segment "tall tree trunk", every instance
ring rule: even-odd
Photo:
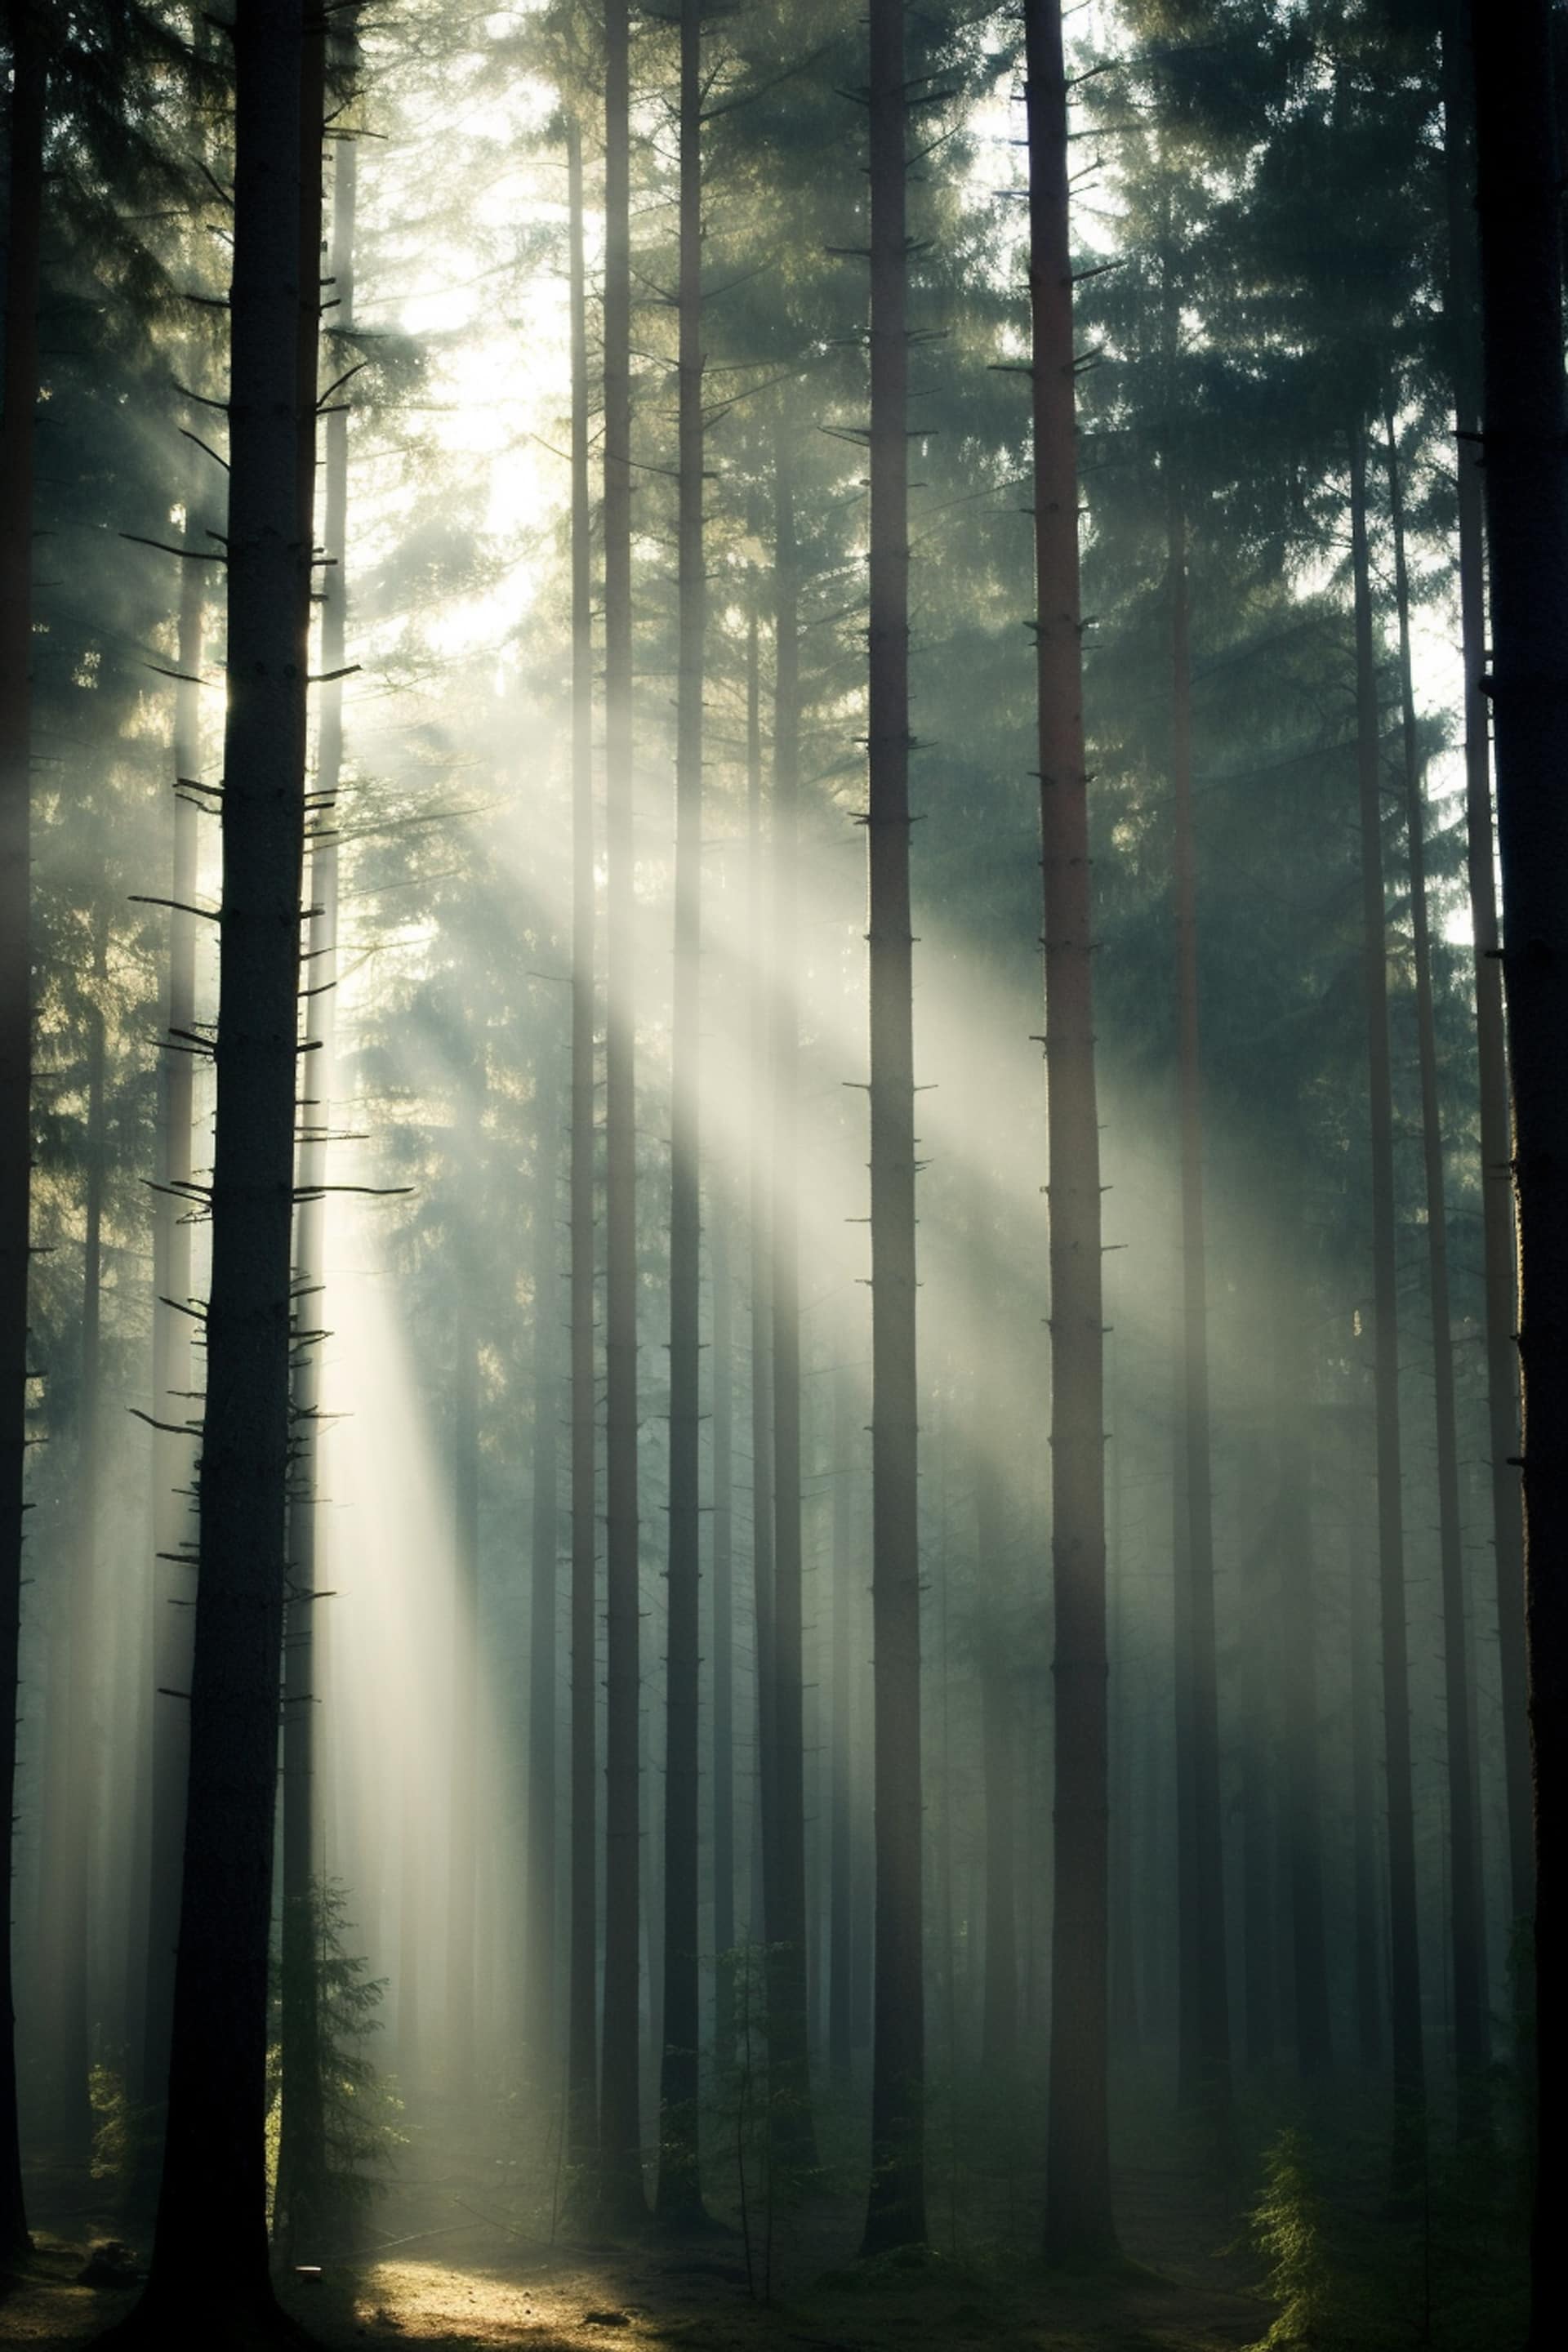
[[[93,2129],[89,2086],[94,2036],[90,1956],[93,1905],[91,1856],[98,1811],[103,1728],[95,1717],[95,1663],[103,1596],[99,1588],[97,1552],[100,1445],[102,1221],[106,1154],[104,989],[107,982],[108,912],[105,905],[95,913],[89,999],[87,1005],[84,1227],[79,1386],[73,1536],[67,1598],[67,1671],[61,1693],[64,1738],[50,1753],[62,1780],[57,1811],[60,1848],[50,1874],[58,1887],[53,1995],[56,2019],[57,2126],[68,2160],[85,2168],[90,2158]]]
[[[1288,1881],[1297,2066],[1303,2082],[1327,2076],[1332,2063],[1331,2018],[1325,1933],[1318,1732],[1317,1635],[1310,1461],[1306,1436],[1309,1411],[1300,1339],[1303,1303],[1298,1293],[1278,1309],[1273,1339],[1279,1584],[1278,1599],[1283,1718],[1283,1856]],[[1293,1202],[1279,1228],[1286,1234],[1300,1230]]]
[[[1515,1193],[1520,1237],[1520,1352],[1522,1380],[1524,1548],[1535,1845],[1536,2115],[1542,2134],[1556,2119],[1566,2042],[1552,1989],[1560,1984],[1568,1926],[1563,1861],[1568,1677],[1568,1469],[1561,1439],[1568,1416],[1568,1098],[1562,1081],[1562,1042],[1568,1034],[1568,807],[1561,774],[1568,708],[1568,409],[1563,387],[1559,184],[1551,12],[1542,0],[1500,14],[1468,12],[1474,50],[1484,361],[1483,425],[1494,654],[1492,677],[1510,1056],[1513,1078]],[[1544,2347],[1556,2336],[1557,2208],[1537,2158],[1531,2347]]]
[[[769,994],[772,974],[766,943],[763,889],[763,769],[759,632],[753,582],[746,643],[746,754],[748,824],[747,937],[751,944],[749,1223],[751,1320],[751,1424],[752,1464],[752,1549],[757,1796],[752,1880],[761,1882],[761,1921],[753,1901],[753,1934],[763,1942],[771,1939],[776,1900],[770,1882],[779,1846],[773,1818],[776,1783],[773,1645],[774,1507],[770,1219],[770,1158],[765,1139],[771,1033]]]
[[[773,1633],[775,1855],[769,1920],[769,2021],[772,2125],[779,2155],[795,2166],[816,2164],[809,2066],[802,1576],[802,1474],[796,1118],[798,1038],[796,926],[799,793],[799,584],[788,426],[775,431],[774,591],[775,674],[773,752],[773,1123],[771,1253],[774,1528]]]
[[[606,0],[604,349],[604,509],[607,836],[606,1176],[607,1570],[606,1856],[600,2140],[603,2204],[611,2225],[637,2223],[645,2216],[639,2094],[640,1828],[638,1783],[639,1641],[634,934],[630,385],[629,68],[628,0]]]
[[[1136,1968],[1137,1940],[1134,1916],[1135,1867],[1131,1793],[1133,1783],[1128,1699],[1130,1639],[1126,1601],[1127,1573],[1124,1544],[1123,1470],[1127,1456],[1113,1355],[1110,1373],[1109,1412],[1110,1475],[1108,1485],[1108,1573],[1110,1621],[1109,1835],[1110,2033],[1111,2049],[1124,2059],[1137,2056],[1141,2042]]]
[[[711,1778],[714,1948],[716,1962],[714,2001],[714,2055],[721,2071],[731,2063],[734,2046],[733,1973],[725,1958],[735,1947],[733,1571],[733,1378],[732,1284],[730,1259],[731,1215],[729,1199],[715,1179],[710,1196],[712,1397],[712,1654]]]
[[[1416,1002],[1436,1417],[1450,1881],[1449,1917],[1458,2129],[1462,2139],[1484,2138],[1488,2129],[1489,2042],[1484,1990],[1484,1944],[1480,1831],[1474,1802],[1474,1709],[1468,1672],[1466,1603],[1442,1129],[1426,868],[1426,814],[1414,690],[1403,492],[1392,404],[1385,417],[1387,469],[1394,547],[1402,700],[1404,775]]]
[[[1108,1830],[1103,1374],[1100,1159],[1093,1045],[1088,798],[1083,736],[1071,269],[1068,214],[1068,107],[1059,0],[1026,0],[1038,719],[1042,815],[1051,1322],[1056,1790],[1047,2253],[1053,2261],[1104,2259],[1114,2250],[1108,2135]]]
[[[1016,1847],[1014,1797],[1019,1765],[1012,1660],[994,1633],[987,1641],[980,1668],[984,1806],[984,1968],[982,2050],[984,2071],[1000,2084],[1016,2063],[1018,1994],[1016,1950]]]
[[[1403,1532],[1392,1083],[1388,1028],[1385,916],[1381,821],[1379,718],[1366,522],[1365,441],[1359,425],[1352,433],[1351,455],[1352,552],[1354,584],[1359,795],[1363,906],[1363,983],[1368,1045],[1373,1281],[1373,1312],[1377,1469],[1379,1584],[1387,1810],[1391,1951],[1390,2011],[1394,2101],[1394,2158],[1396,2194],[1409,2193],[1420,2176],[1426,2126]]]
[[[265,2158],[268,1963],[286,1549],[300,919],[311,549],[299,528],[300,257],[320,244],[300,216],[319,202],[319,175],[300,173],[302,25],[300,0],[238,0],[235,23],[235,173],[231,344],[227,699],[222,809],[224,866],[206,1400],[202,1446],[200,1572],[190,1699],[190,1768],[163,2171],[149,2286],[133,2323],[147,2341],[212,2334],[217,2312],[245,2313],[267,2333],[282,2333],[268,2271]]]
[[[581,126],[574,117],[568,123],[571,338],[573,919],[570,1183],[571,1513],[571,1933],[567,2072],[569,2156],[575,2168],[592,2167],[597,2152],[597,1937],[595,1590],[597,1539],[595,1364],[595,887],[592,739],[593,664],[587,318]]]
[[[851,1691],[852,1687],[850,1581],[853,1571],[851,1469],[849,1442],[854,1391],[849,1366],[840,1363],[833,1373],[831,1748],[828,1912],[829,1916],[827,2053],[830,2077],[840,2093],[848,2088],[852,2073],[853,1895]]]
[[[680,0],[679,43],[678,651],[674,982],[671,1030],[671,1145],[668,1539],[660,2141],[655,2213],[666,2226],[685,2227],[701,2215],[699,2089],[699,1701],[700,1326],[700,1035],[701,925],[702,713],[706,613],[703,532],[700,0]]]
[[[1191,667],[1184,509],[1173,462],[1167,456],[1167,533],[1172,672],[1172,721],[1183,1289],[1181,1443],[1184,1458],[1189,1696],[1190,1764],[1177,1775],[1178,1799],[1190,1808],[1190,1828],[1178,1834],[1194,1864],[1179,1877],[1180,1900],[1194,1913],[1180,1937],[1183,1964],[1195,1970],[1195,1981],[1182,2003],[1195,2030],[1196,2045],[1184,2053],[1182,2086],[1184,2100],[1202,2114],[1221,2154],[1228,2153],[1233,2126],[1217,1694],[1196,923],[1195,851],[1192,804]]]
[[[447,1845],[445,2067],[447,2089],[458,2100],[471,2095],[475,2083],[476,1939],[479,1864],[476,1813],[480,1794],[476,1726],[479,1697],[479,1341],[474,1320],[474,1272],[465,1250],[457,1258],[451,1440],[453,1556],[451,1686],[451,1766]]]
[[[153,1587],[151,1819],[142,2088],[144,2100],[161,2108],[167,2085],[189,1728],[184,1692],[189,1688],[195,1539],[190,1500],[197,1463],[190,1391],[193,1384],[191,1215],[193,1195],[196,919],[187,910],[195,901],[198,867],[198,810],[189,785],[200,781],[202,761],[199,687],[207,605],[202,556],[209,550],[193,483],[183,534],[188,559],[181,566],[174,733],[174,808],[164,1049],[160,1066],[155,1205],[153,1397],[155,1563]]]
[[[0,2256],[28,2251],[17,2120],[10,1901],[15,1881],[15,1796],[28,1369],[28,1285],[30,1245],[32,998],[30,938],[32,555],[47,42],[41,9],[27,0],[14,0],[9,11],[12,48],[3,406],[0,412],[0,1343],[5,1421],[0,1438],[0,1885],[5,1890],[5,1933],[0,1937]]]
[[[1489,1453],[1511,1909],[1515,1922],[1529,1918],[1534,1901],[1530,1741],[1527,1706],[1523,1543],[1519,1429],[1519,1366],[1515,1349],[1517,1271],[1510,1109],[1495,870],[1488,716],[1479,318],[1473,168],[1474,133],[1471,70],[1464,37],[1465,0],[1449,0],[1442,34],[1448,268],[1445,301],[1455,385],[1459,586],[1463,660],[1468,883],[1474,950]]]
[[[1376,1820],[1379,1809],[1375,1770],[1371,1607],[1366,1567],[1357,1528],[1352,1534],[1349,1570],[1350,1695],[1352,1725],[1352,1811],[1354,1920],[1354,1973],[1358,2061],[1363,2074],[1370,2079],[1381,2069],[1384,2058],[1383,2020],[1386,1973],[1378,1892]]]
[[[560,1403],[557,1361],[558,1283],[556,1234],[561,1121],[556,1045],[552,1034],[537,1065],[534,1127],[538,1157],[533,1208],[532,1486],[531,1524],[526,1904],[523,1990],[524,2043],[535,2082],[553,2067],[556,1928],[556,1651],[560,1523],[558,1479]]]
[[[903,0],[869,0],[870,469],[868,777],[873,1532],[876,1897],[870,2189],[864,2252],[924,2240],[924,2041],[914,1108],[909,798],[906,116]]]
[[[319,1641],[321,1357],[325,1269],[327,1146],[334,1078],[337,898],[337,796],[342,767],[342,679],[326,684],[321,702],[310,835],[306,1012],[295,1234],[296,1321],[292,1388],[293,1465],[284,1672],[281,2014],[282,2101],[274,2231],[290,2260],[314,2259],[330,2241],[337,2218],[329,2209],[319,1965],[324,1645]],[[320,236],[322,125],[325,109],[325,20],[307,20],[301,118],[301,174],[314,195],[302,208],[300,267],[300,530],[313,542],[316,499],[316,404],[319,396]],[[340,404],[327,422],[321,670],[330,674],[344,667],[347,419]],[[334,325],[349,325],[353,313],[353,143],[335,143],[331,265]]]

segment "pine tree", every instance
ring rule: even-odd
[[[1083,729],[1067,85],[1058,0],[1026,0],[1026,46],[1038,719],[1045,910],[1046,1064],[1049,1150],[1056,1823],[1046,2251],[1051,2261],[1091,2262],[1114,2252],[1108,2143],[1108,1901],[1103,1358],[1099,1131],[1093,1049],[1088,798]]]

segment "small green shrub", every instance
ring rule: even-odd
[[[1286,2129],[1265,2155],[1265,2192],[1250,2216],[1252,2242],[1268,2263],[1268,2291],[1279,2306],[1270,2328],[1250,2352],[1318,2352],[1337,2341],[1335,2278],[1327,2246],[1322,2207],[1316,2189],[1307,2144],[1297,2130]]]

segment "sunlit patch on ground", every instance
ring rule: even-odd
[[[582,2301],[563,2296],[558,2288],[523,2283],[500,2267],[458,2265],[430,2259],[380,2262],[363,2273],[355,2298],[355,2317],[361,2326],[417,2342],[469,2342],[479,2345],[617,2340],[635,2332],[629,2314],[619,2326],[585,2326]]]

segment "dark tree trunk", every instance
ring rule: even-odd
[[[873,1529],[876,1896],[870,2189],[863,2250],[868,2253],[925,2238],[921,1687],[916,1338],[915,1165],[909,804],[906,87],[903,0],[869,0],[870,460],[868,803]]]
[[[1349,1614],[1352,1750],[1352,1866],[1354,1896],[1354,1976],[1358,2059],[1363,2074],[1370,2078],[1381,2069],[1384,2057],[1383,2025],[1385,1970],[1378,1892],[1376,1824],[1381,1809],[1375,1774],[1371,1606],[1367,1570],[1357,1528],[1351,1538]]]
[[[1042,817],[1051,1326],[1056,1785],[1047,2255],[1056,2262],[1103,2259],[1114,2252],[1108,2131],[1108,1829],[1103,1364],[1100,1152],[1093,1042],[1088,798],[1083,734],[1067,98],[1059,0],[1026,0],[1038,719]]]
[[[217,2313],[246,2314],[259,2329],[283,2334],[268,2272],[265,2158],[267,1991],[286,1542],[291,1318],[290,1277],[310,551],[299,528],[300,253],[315,247],[300,226],[313,192],[300,184],[301,10],[298,0],[238,0],[235,24],[235,166],[228,553],[228,688],[222,808],[224,873],[206,1400],[202,1448],[200,1570],[190,1699],[190,1774],[172,2039],[168,2128],[150,2280],[132,2326],[146,2340],[213,2336]]]
[[[1111,2051],[1124,2060],[1137,2057],[1141,2042],[1136,1963],[1135,1869],[1131,1795],[1133,1779],[1128,1692],[1130,1654],[1124,1544],[1123,1474],[1127,1457],[1113,1359],[1110,1383],[1108,1520],[1110,1759],[1109,1794],[1110,1809],[1110,2029]]]
[[[700,1043],[701,921],[702,711],[706,611],[703,535],[700,0],[679,0],[678,653],[674,984],[671,1027],[671,1145],[668,1539],[660,2141],[655,2213],[665,2227],[689,2226],[702,2211],[700,2163],[699,1759],[700,1307]]]
[[[787,427],[780,426],[775,442],[774,584],[775,665],[773,751],[773,1124],[771,1250],[774,1515],[773,1648],[774,1795],[772,1816],[776,1843],[769,1899],[768,2005],[772,2121],[777,2153],[794,2166],[816,2162],[809,2074],[802,1573],[802,1471],[796,1124],[798,1037],[796,934],[799,777],[798,567]]]
[[[1483,425],[1493,645],[1492,681],[1510,1057],[1513,1078],[1515,1192],[1520,1236],[1520,1352],[1522,1378],[1524,1550],[1535,1843],[1536,2115],[1542,2134],[1555,2119],[1565,2044],[1552,1988],[1560,1984],[1566,1940],[1563,1846],[1568,1702],[1568,1471],[1562,1437],[1568,1420],[1568,1102],[1561,1062],[1568,1016],[1568,808],[1561,773],[1568,719],[1568,423],[1563,389],[1559,162],[1556,152],[1551,11],[1542,0],[1469,17],[1474,49],[1484,359]],[[1548,2165],[1537,2158],[1531,2346],[1545,2347],[1558,2333],[1559,2219]]]
[[[1510,1106],[1494,861],[1494,838],[1485,677],[1487,663],[1476,233],[1473,191],[1474,131],[1471,71],[1463,33],[1464,0],[1450,0],[1442,37],[1449,270],[1445,294],[1455,385],[1460,610],[1463,653],[1468,883],[1474,948],[1489,1451],[1511,1910],[1516,1922],[1529,1918],[1534,1901],[1530,1739],[1527,1708],[1523,1543],[1519,1431],[1519,1367],[1515,1346],[1517,1273]]]
[[[597,2152],[596,1565],[596,1411],[595,1389],[595,897],[592,737],[593,668],[588,363],[581,128],[574,118],[568,122],[571,307],[573,932],[570,1190],[571,1513],[571,1817],[568,2080],[568,2151],[574,2167],[592,2167]]]
[[[833,1375],[831,1743],[829,1849],[828,2062],[831,2079],[841,2093],[851,2079],[853,2038],[853,1955],[852,1733],[849,1717],[852,1684],[850,1581],[853,1571],[851,1469],[849,1441],[854,1389],[848,1366],[839,1364]]]
[[[1277,1459],[1279,1659],[1283,1720],[1282,1850],[1288,1885],[1297,2064],[1303,2082],[1328,2075],[1332,2064],[1331,2021],[1325,1931],[1318,1737],[1317,1633],[1310,1461],[1306,1435],[1309,1408],[1300,1338],[1304,1302],[1297,1292],[1279,1309],[1274,1333],[1274,1401]],[[1281,1233],[1299,1232],[1300,1217],[1293,1212],[1280,1220]]]
[[[714,2056],[721,2070],[731,2063],[734,2047],[733,1973],[725,1958],[735,1947],[733,1563],[733,1455],[734,1359],[730,1201],[716,1181],[710,1198],[712,1396],[712,1658],[711,1776],[713,1910],[716,1975],[714,1993]]]
[[[30,1230],[32,1003],[30,937],[32,561],[36,424],[38,392],[38,310],[47,46],[41,10],[23,0],[9,8],[12,49],[3,409],[0,413],[0,1349],[5,1420],[0,1437],[0,1885],[5,1890],[5,1933],[0,1937],[0,2257],[28,2251],[17,2122],[10,1901],[15,1880],[15,1792],[27,1401]]]
[[[1385,914],[1381,822],[1379,719],[1366,523],[1365,443],[1359,425],[1351,438],[1352,513],[1355,614],[1359,796],[1363,907],[1363,984],[1368,1043],[1373,1279],[1373,1320],[1377,1472],[1379,1583],[1387,1810],[1391,1952],[1390,2015],[1394,2108],[1394,2158],[1396,2194],[1406,2194],[1419,2178],[1425,2137],[1425,2100],[1403,1533],[1392,1083],[1388,1029]]]
[[[1489,2126],[1489,2037],[1486,2012],[1480,1828],[1474,1803],[1474,1707],[1468,1670],[1467,1619],[1447,1241],[1445,1170],[1426,872],[1426,814],[1414,690],[1403,492],[1392,406],[1386,415],[1386,458],[1394,547],[1402,698],[1404,775],[1416,1002],[1436,1420],[1450,1881],[1449,1925],[1451,1947],[1454,2050],[1461,2139],[1485,2138]]]
[[[310,866],[306,1030],[310,1050],[302,1061],[295,1246],[296,1319],[292,1386],[293,1469],[285,1624],[281,1999],[282,2106],[273,2231],[290,2260],[314,2260],[329,2242],[337,2218],[329,2211],[318,1959],[318,1884],[321,1852],[320,1727],[321,1723],[324,1651],[318,1639],[321,1339],[323,1314],[327,1141],[333,1082],[337,890],[336,795],[342,761],[342,680],[325,687],[320,716]],[[300,424],[299,531],[313,544],[316,500],[316,405],[320,378],[320,285],[326,31],[324,18],[307,19],[301,108],[299,395]],[[343,572],[347,467],[346,414],[329,418],[321,670],[344,667]],[[348,162],[347,203],[340,173],[354,149],[345,141],[335,147],[333,230],[334,322],[342,322],[344,292],[352,308],[353,162]]]
[[[605,2218],[613,2227],[638,2223],[645,2217],[639,2094],[640,1821],[639,1816],[639,1635],[634,940],[630,381],[629,59],[628,0],[607,0],[605,17],[605,150],[604,338],[604,505],[607,839],[606,1177],[607,1571],[606,1858],[600,2138],[601,2187]]]
[[[526,1906],[524,1927],[523,2041],[535,2083],[553,2073],[555,2061],[557,1638],[560,1536],[558,1486],[559,1433],[557,1204],[562,1124],[557,1051],[552,1034],[539,1057],[535,1080],[534,1129],[538,1158],[533,1205],[532,1485],[531,1523]]]
[[[89,1001],[87,1005],[84,1246],[73,1539],[66,1599],[66,1670],[61,1687],[50,1696],[60,1714],[63,1738],[50,1744],[49,1761],[60,1777],[58,1801],[46,1815],[58,1822],[58,1854],[49,1876],[57,1888],[51,1996],[55,2025],[56,2131],[68,2161],[85,2169],[91,2157],[93,2120],[89,2086],[94,2039],[90,1955],[92,1927],[91,1864],[102,1753],[102,1728],[94,1717],[94,1673],[97,1634],[104,1601],[98,1577],[97,1534],[100,1443],[102,1221],[105,1165],[105,1026],[101,998],[107,979],[108,917],[106,906],[95,914]]]
[[[1185,1542],[1189,1763],[1177,1776],[1178,1800],[1190,1809],[1190,1825],[1179,1831],[1179,1849],[1191,1855],[1192,1868],[1179,1874],[1179,1900],[1194,1913],[1181,1932],[1182,1962],[1196,1973],[1181,2008],[1195,2032],[1195,2043],[1184,2048],[1180,2084],[1184,2103],[1201,2115],[1221,2154],[1227,2154],[1233,2128],[1215,1635],[1194,845],[1192,802],[1191,668],[1184,510],[1169,457],[1167,515],[1172,676],[1172,733],[1183,1290],[1181,1444],[1184,1458]]]
[[[751,1425],[752,1465],[752,1555],[757,1794],[753,1851],[753,1937],[764,1942],[771,1938],[776,1901],[769,1878],[779,1849],[773,1816],[776,1779],[773,1612],[774,1546],[773,1436],[770,1221],[770,1156],[765,1144],[771,1034],[763,888],[763,770],[759,635],[753,581],[746,653],[748,855],[747,935],[752,944],[750,1021],[749,1281],[751,1303]]]
[[[173,752],[175,789],[164,1050],[160,1066],[154,1234],[153,1387],[155,1559],[153,1583],[151,1818],[141,2095],[160,2108],[166,2094],[188,1748],[188,1713],[182,1693],[189,1689],[195,1549],[191,1502],[196,1463],[195,1438],[183,1426],[193,1420],[191,1188],[193,1181],[194,1057],[188,1046],[195,1033],[195,918],[184,910],[196,901],[199,815],[194,797],[179,780],[201,781],[199,688],[206,606],[203,562],[182,563]],[[192,487],[183,538],[193,556],[210,550]]]

